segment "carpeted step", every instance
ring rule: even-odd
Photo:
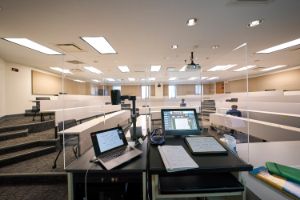
[[[7,132],[0,133],[0,141],[2,141],[12,139],[21,137],[25,137],[28,136],[28,129],[22,129],[24,130],[19,130]]]
[[[45,147],[33,147],[29,149],[23,150],[21,153],[20,151],[2,155],[0,157],[0,167],[8,165],[19,162],[33,158],[47,154],[52,153],[56,151],[56,146],[49,146]]]
[[[33,184],[31,183],[38,184],[50,184],[67,183],[67,173],[65,172],[41,172],[39,173],[0,173],[0,180],[1,178],[0,186],[3,185],[7,185],[26,184]]]
[[[40,146],[57,146],[58,142],[58,139],[50,139],[46,140],[40,140],[28,142],[22,143],[17,144],[9,146],[0,147],[0,156],[2,155],[11,153],[24,150],[27,149]]]

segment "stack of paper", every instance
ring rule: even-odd
[[[180,171],[190,169],[197,168],[199,167],[196,162],[192,159],[182,146],[171,146],[165,145],[163,146],[159,146],[158,149],[162,158],[162,159],[167,171],[170,172]]]

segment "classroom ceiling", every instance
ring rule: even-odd
[[[220,78],[212,81],[236,79],[243,77],[262,74],[261,69],[277,65],[288,65],[280,70],[292,68],[300,66],[300,45],[272,53],[266,54],[257,54],[256,52],[276,45],[300,38],[300,0],[294,0],[136,0],[24,0],[0,0],[0,38],[17,37],[26,38],[39,43],[63,54],[61,55],[46,55],[12,43],[2,39],[0,41],[0,57],[7,62],[19,64],[57,73],[48,67],[62,67],[71,70],[72,74],[66,76],[71,79],[78,79],[90,82],[93,78],[104,82],[108,77],[117,79],[111,84],[128,83],[128,77],[137,78],[133,84],[147,82],[149,77],[156,77],[155,83],[192,83],[200,81],[199,76]],[[100,54],[79,37],[84,36],[104,36],[118,53],[116,54]],[[183,72],[179,71],[185,64],[190,62],[190,51],[194,52],[194,62],[200,64],[201,70],[189,72]],[[224,71],[207,71],[214,65],[236,64],[236,66]],[[80,48],[80,51],[65,50],[58,45],[62,44],[73,44]],[[99,75],[88,72],[82,67],[93,66],[104,72]],[[263,20],[262,24],[252,28],[248,27],[248,23],[257,19]],[[232,71],[247,65],[257,65],[250,70],[238,72]],[[121,73],[117,67],[120,65],[128,65],[130,73]],[[198,23],[194,26],[190,27],[185,24],[189,18],[196,18]],[[150,72],[150,65],[162,65],[160,72]],[[232,50],[244,43],[248,44],[237,50]],[[173,44],[179,45],[177,49],[170,49]],[[187,80],[192,77],[199,78],[192,81]],[[176,77],[176,80],[170,81],[170,77]],[[213,49],[214,44],[220,48]],[[169,68],[176,71],[168,71]]]

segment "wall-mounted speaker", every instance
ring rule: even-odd
[[[113,105],[117,105],[121,103],[121,94],[120,90],[111,90],[111,104]]]

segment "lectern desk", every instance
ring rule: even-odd
[[[90,149],[85,153],[77,160],[73,161],[66,169],[68,173],[68,192],[69,200],[82,200],[85,195],[85,184],[87,181],[87,191],[88,199],[98,199],[105,195],[105,191],[100,191],[104,189],[110,190],[112,188],[115,188],[111,191],[114,195],[115,190],[122,189],[122,185],[126,184],[127,189],[129,190],[127,195],[134,195],[129,197],[133,199],[141,199],[146,200],[146,180],[147,158],[147,143],[146,141],[141,145],[136,147],[142,150],[143,154],[136,158],[114,169],[108,171],[108,170],[103,169],[101,165],[90,162],[94,155],[94,151],[93,148]],[[87,178],[85,177],[87,172]]]
[[[253,169],[253,167],[246,163],[236,156],[237,155],[229,150],[228,155],[192,155],[182,137],[178,137],[174,138],[166,138],[166,145],[182,145],[188,153],[199,166],[199,168],[184,171],[167,173],[164,164],[159,153],[157,146],[150,145],[149,154],[149,176],[151,176],[152,195],[152,199],[171,198],[200,197],[207,196],[218,196],[239,195],[243,195],[244,188],[238,188],[239,182],[235,179],[234,181],[232,178],[231,172],[249,171]],[[194,184],[192,189],[180,187],[187,187],[181,183],[185,182],[188,183],[189,176],[192,181],[198,181],[200,186],[204,186],[196,189]],[[176,188],[176,183],[181,184],[178,191],[172,191],[172,187]],[[171,187],[163,185],[163,184],[168,183],[168,178],[170,179],[169,183],[175,184]],[[206,182],[210,186],[214,187],[212,188],[207,187]],[[210,180],[215,180],[217,184],[215,184]],[[167,191],[160,191],[163,187]],[[184,189],[188,189],[185,192]]]

